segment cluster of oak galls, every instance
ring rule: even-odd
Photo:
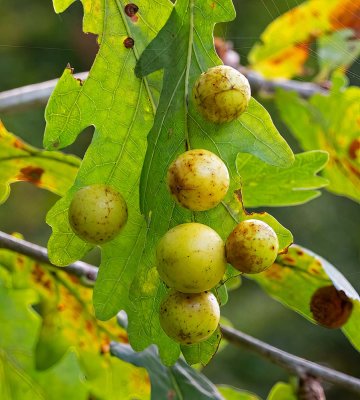
[[[278,238],[273,229],[262,220],[248,219],[240,222],[230,234],[224,242],[217,232],[208,226],[194,222],[178,225],[169,230],[158,242],[156,252],[157,269],[160,277],[170,289],[160,305],[160,324],[167,335],[181,344],[192,344],[205,340],[211,336],[218,327],[220,315],[219,304],[212,290],[223,281],[227,263],[244,273],[257,273],[263,271],[274,263],[278,252]],[[217,207],[223,201],[229,189],[230,179],[228,170],[224,162],[216,154],[204,149],[192,149],[178,156],[169,166],[167,174],[167,186],[174,200],[181,206],[193,211],[201,212]],[[102,244],[111,240],[118,234],[127,221],[127,205],[122,195],[110,186],[102,184],[96,184],[82,188],[75,193],[69,209],[69,222],[75,233],[85,241],[95,244]],[[249,83],[243,75],[233,68],[221,65],[210,69],[199,77],[193,88],[193,100],[202,116],[213,123],[219,124],[229,122],[239,117],[246,109],[251,96]]]

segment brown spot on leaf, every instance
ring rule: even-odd
[[[21,140],[17,139],[15,141],[14,139],[13,145],[15,148],[20,149],[24,149],[24,147],[25,147],[23,142]]]
[[[122,343],[129,343],[128,337],[126,333],[127,332],[119,332],[117,336],[118,340]]]
[[[354,160],[360,157],[360,137],[353,140],[350,145],[348,151],[350,158]]]
[[[31,272],[32,275],[36,283],[41,283],[42,279],[45,274],[41,267],[38,263],[35,263]]]
[[[296,264],[296,260],[288,255],[283,257],[282,256],[282,260],[286,262],[287,263],[295,265]]]
[[[320,275],[321,271],[318,267],[312,266],[311,266],[308,271],[309,271],[310,274],[316,275]]]
[[[87,331],[91,334],[94,330],[94,326],[93,321],[89,320],[86,320],[85,325],[86,332]]]
[[[24,265],[24,260],[23,256],[19,255],[18,255],[16,259],[16,262],[19,269],[23,269]]]
[[[29,166],[21,169],[20,172],[17,177],[17,180],[23,181],[27,181],[37,185],[41,182],[40,181],[41,177],[44,172],[43,168],[37,167]]]
[[[81,281],[80,280],[77,276],[73,275],[68,274],[70,275],[68,277],[73,283],[77,284]]]
[[[53,282],[49,279],[48,279],[43,282],[43,286],[50,291],[51,291],[52,283]]]
[[[313,9],[311,12],[312,15],[316,18],[318,18],[321,14],[319,10]]]
[[[105,338],[101,344],[100,348],[100,352],[101,354],[105,354],[110,352],[110,340],[107,338]]]
[[[322,326],[333,329],[339,328],[345,324],[350,316],[352,311],[353,305],[350,299],[346,296],[344,292],[337,290],[333,285],[320,288],[313,294],[310,304],[310,310],[315,320]]]
[[[266,277],[270,279],[279,281],[283,279],[284,270],[280,264],[276,263],[274,263],[271,267],[264,271],[263,273]]]
[[[132,17],[138,12],[139,8],[136,4],[132,3],[128,3],[125,7],[124,9],[127,16]]]
[[[124,46],[127,48],[133,48],[134,44],[134,39],[130,38],[132,37],[127,37],[123,42]]]

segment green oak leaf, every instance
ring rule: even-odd
[[[296,400],[299,398],[298,397],[294,391],[294,387],[290,384],[282,382],[277,382],[272,388],[267,398],[267,400]]]
[[[91,0],[84,0],[84,30],[98,35],[99,51],[87,79],[83,82],[74,79],[70,67],[65,70],[49,101],[46,110],[47,123],[44,140],[45,147],[52,149],[66,146],[72,143],[86,126],[95,125],[95,131],[92,142],[86,153],[74,185],[68,192],[49,212],[47,220],[54,230],[48,245],[50,258],[56,265],[66,265],[81,258],[92,247],[77,237],[71,230],[67,216],[69,205],[74,194],[79,188],[90,184],[103,182],[112,186],[122,193],[127,202],[129,210],[128,223],[118,238],[102,247],[102,260],[94,292],[94,304],[97,316],[102,319],[108,319],[117,313],[118,309],[129,309],[129,289],[134,276],[138,273],[137,269],[144,244],[147,226],[139,210],[138,184],[146,146],[146,136],[152,125],[154,112],[161,87],[161,74],[157,73],[145,79],[137,79],[133,72],[138,55],[156,34],[166,20],[172,8],[172,3],[167,0],[161,0],[154,3],[143,0],[136,2],[140,10],[133,19],[126,15],[124,9],[127,2],[116,0],[104,0],[98,3],[99,7],[93,7]],[[73,1],[54,1],[56,12],[63,12]],[[136,43],[132,49],[125,48],[123,41],[128,37],[132,37]],[[169,341],[163,333],[163,347],[169,347]]]
[[[333,79],[333,88],[328,96],[317,94],[311,97],[308,101],[300,98],[296,93],[279,91],[276,96],[276,101],[281,117],[287,125],[304,150],[322,149],[329,153],[329,162],[321,175],[330,181],[326,189],[338,195],[345,196],[360,203],[360,138],[359,117],[360,87],[349,87],[344,89],[337,84],[337,78],[336,74]]]
[[[156,349],[153,345],[141,352],[136,353],[129,345],[112,342],[111,347],[111,351],[113,355],[136,366],[146,368],[149,374],[151,383],[151,399],[168,399],[179,400],[186,399],[209,400],[222,400],[223,398],[219,393],[216,387],[202,374],[189,366],[184,360],[179,359],[174,366],[169,367],[163,366]]]
[[[310,305],[311,299],[316,290],[325,286],[334,285],[337,290],[342,290],[348,298],[352,300],[353,308],[350,316],[347,322],[340,328],[355,348],[360,352],[360,298],[355,290],[338,269],[337,269],[327,261],[309,250],[297,245],[293,245],[289,249],[287,254],[280,255],[272,267],[259,274],[247,277],[255,281],[272,297],[291,309],[297,312],[313,323],[316,323],[310,310]]]
[[[225,400],[262,400],[258,396],[254,394],[244,390],[240,390],[231,386],[227,385],[216,385],[217,388]]]
[[[73,183],[79,166],[81,161],[76,157],[58,152],[51,152],[38,149],[26,143],[18,137],[7,131],[0,119],[0,204],[6,201],[10,193],[10,184],[20,181],[28,182],[59,195],[63,195]]]
[[[217,351],[219,347],[221,340],[222,334],[219,327],[212,335],[210,338],[205,341],[196,344],[188,345],[181,345],[181,350],[186,361],[191,365],[197,364],[199,363],[204,366],[209,363],[213,356]]]
[[[54,91],[46,110],[47,124],[44,141],[45,146],[52,149],[70,145],[85,126],[96,125],[93,140],[85,156],[74,185],[49,213],[47,220],[54,230],[49,243],[50,258],[55,264],[64,265],[82,257],[92,247],[74,235],[70,228],[67,216],[69,204],[76,190],[85,185],[103,182],[115,187],[125,196],[129,210],[129,220],[121,235],[102,247],[102,258],[93,298],[96,315],[101,319],[109,319],[122,308],[127,312],[129,319],[129,338],[134,350],[142,350],[151,344],[157,344],[163,361],[168,364],[173,364],[180,354],[180,346],[166,336],[160,326],[158,315],[159,305],[166,291],[156,272],[155,247],[160,236],[177,223],[195,220],[213,226],[224,239],[232,229],[238,218],[236,208],[241,208],[239,201],[233,198],[232,192],[240,186],[235,163],[236,155],[240,150],[253,153],[269,163],[285,167],[293,162],[293,154],[274,126],[269,115],[261,105],[252,99],[247,112],[236,122],[215,127],[199,118],[190,99],[189,111],[186,104],[187,96],[195,79],[206,67],[220,63],[213,46],[213,24],[234,18],[234,9],[230,0],[221,3],[202,0],[195,6],[193,1],[178,0],[174,6],[165,0],[149,6],[147,1],[136,2],[139,9],[135,20],[124,15],[124,2],[110,0],[102,3],[104,8],[90,8],[90,1],[83,0],[85,12],[84,30],[99,34],[100,49],[86,82],[79,82],[73,78],[71,69],[67,68]],[[223,157],[228,166],[233,179],[228,198],[224,204],[211,212],[193,214],[174,205],[164,183],[164,175],[171,159],[185,147],[188,129],[192,132],[188,142],[191,146],[208,148]],[[188,358],[198,362],[210,359],[216,347],[209,342],[200,346],[202,351],[195,347],[187,351]],[[151,66],[146,71],[147,77],[137,78],[132,74],[138,54],[155,35],[168,16],[172,8],[171,16],[157,37],[144,51],[136,67],[138,71],[150,61]],[[291,234],[269,215],[260,215],[279,231],[284,249],[292,242]],[[148,146],[140,186],[140,205],[145,218],[140,214],[138,189],[141,167],[145,153],[145,138],[153,121],[153,113],[158,104],[155,122],[149,135]],[[128,35],[136,41],[133,49],[125,49],[123,42]],[[159,99],[160,73],[155,70],[165,67],[163,89]],[[56,11],[62,11],[71,3],[55,1]],[[221,155],[218,150],[220,143],[225,151]],[[162,139],[154,145],[158,138],[158,132]],[[208,134],[214,134],[214,139],[209,139]],[[174,68],[169,72],[170,62]],[[204,24],[205,19],[213,22]]]
[[[314,151],[295,154],[295,161],[289,168],[281,168],[269,165],[249,154],[239,153],[237,157],[237,170],[241,177],[242,191],[242,199],[245,207],[274,206],[285,206],[302,204],[311,200],[317,197],[321,194],[318,189],[327,185],[329,181],[315,174],[325,167],[328,161],[328,154],[323,151]]]
[[[129,336],[135,350],[141,350],[155,342],[160,348],[160,354],[166,364],[174,362],[169,352],[166,356],[162,350],[163,333],[160,326],[158,316],[159,305],[165,293],[156,271],[155,248],[158,240],[168,229],[180,223],[196,221],[211,226],[225,239],[239,219],[246,218],[238,215],[243,206],[232,194],[240,185],[235,163],[237,152],[242,151],[251,152],[269,163],[280,166],[286,166],[292,163],[293,155],[289,147],[276,130],[268,114],[255,100],[251,101],[248,111],[238,120],[227,124],[215,125],[203,120],[194,107],[191,97],[191,90],[196,78],[209,67],[221,63],[214,50],[213,39],[213,26],[218,22],[231,20],[236,15],[231,1],[216,2],[200,1],[178,0],[167,23],[142,54],[136,68],[137,76],[145,76],[159,69],[164,69],[164,81],[153,127],[148,136],[148,146],[140,182],[140,205],[148,224],[145,246],[138,249],[142,252],[139,274],[135,277],[130,294],[133,308],[129,314]],[[232,186],[223,204],[208,212],[200,212],[194,213],[177,206],[172,199],[166,187],[166,172],[169,165],[175,157],[190,147],[197,148],[205,148],[218,154],[227,164],[232,180]],[[214,344],[210,341],[195,346],[183,347],[185,357],[193,363],[205,362],[211,358],[210,350],[215,353],[218,343]],[[281,232],[283,247],[288,246],[292,240],[291,234],[277,223],[271,216],[260,215]],[[178,346],[173,341],[173,355],[177,356]]]

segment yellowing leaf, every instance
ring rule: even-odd
[[[268,78],[290,78],[294,76],[302,74],[303,66],[309,55],[308,45],[316,38],[329,32],[340,30],[348,27],[359,31],[359,22],[358,13],[360,9],[360,0],[308,0],[277,18],[267,27],[260,37],[262,41],[254,46],[249,55],[249,60],[253,69],[261,73]]]
[[[316,175],[317,172],[323,169],[328,161],[328,154],[323,151],[314,151],[295,154],[295,161],[289,168],[280,168],[268,165],[250,154],[239,153],[237,157],[237,168],[241,177],[242,189],[242,199],[245,207],[274,206],[284,206],[301,204],[317,197],[321,194],[317,189],[327,185],[329,181]]]
[[[15,293],[20,297],[31,288],[38,298],[26,300],[32,304],[36,303],[36,309],[41,317],[41,327],[40,331],[29,322],[29,327],[25,330],[20,328],[16,331],[18,335],[28,335],[28,330],[34,329],[38,334],[34,355],[36,367],[43,371],[61,364],[70,349],[75,349],[77,354],[79,366],[86,377],[87,386],[92,393],[103,400],[111,400],[116,396],[126,399],[137,397],[144,399],[148,398],[150,389],[148,379],[145,371],[133,367],[110,356],[110,340],[118,341],[127,343],[127,333],[119,327],[114,319],[105,323],[96,320],[92,310],[92,289],[82,286],[77,278],[66,273],[41,264],[22,255],[10,252],[6,250],[0,250],[0,262],[11,274]],[[14,329],[10,324],[9,331],[5,336],[13,339]],[[25,341],[18,337],[17,342]],[[9,313],[13,312],[6,306]]]
[[[322,149],[329,153],[329,161],[322,174],[330,182],[326,189],[336,194],[346,196],[360,203],[360,89],[356,87],[349,87],[344,90],[336,87],[336,82],[334,77],[333,88],[329,96],[315,95],[307,101],[302,99],[295,93],[286,93],[282,91],[277,94],[276,100],[281,116],[304,150]]]
[[[80,165],[80,160],[76,157],[57,152],[43,151],[29,145],[14,135],[8,132],[0,120],[0,204],[6,200],[10,193],[10,184],[15,182],[22,181],[29,182],[37,186],[48,190],[60,195],[64,194],[72,184],[75,178],[78,168]]]
[[[337,269],[327,261],[308,250],[297,245],[293,245],[289,249],[288,253],[279,256],[274,264],[267,270],[259,274],[248,277],[258,282],[265,291],[271,296],[293,310],[299,313],[312,322],[316,323],[310,308],[311,299],[317,289],[328,286],[333,286],[339,291],[343,291],[349,300],[350,298],[353,305],[351,314],[346,323],[341,328],[343,332],[356,349],[360,352],[360,297],[355,290],[338,269]]]

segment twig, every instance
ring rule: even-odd
[[[34,107],[46,105],[47,101],[56,85],[59,79],[52,79],[54,80],[46,81],[41,83],[29,85],[6,91],[0,93],[0,112],[6,113],[15,112],[26,110]],[[74,74],[75,78],[83,80],[88,76],[88,72],[82,72],[84,73]]]
[[[0,248],[4,248],[30,257],[41,262],[46,263],[54,267],[72,274],[84,279],[90,282],[95,282],[97,275],[98,269],[94,266],[81,261],[76,262],[65,267],[60,267],[53,265],[49,259],[47,249],[38,245],[29,242],[21,239],[19,239],[0,231]]]
[[[278,79],[270,80],[266,79],[261,75],[254,71],[240,65],[237,69],[241,72],[246,76],[249,82],[251,87],[252,93],[264,92],[268,95],[272,95],[278,89],[282,89],[288,91],[293,91],[297,92],[300,96],[304,98],[308,98],[317,93],[326,95],[329,91],[314,83],[283,79]]]
[[[326,381],[344,387],[357,393],[360,393],[360,379],[345,374],[329,368],[325,367],[283,351],[261,341],[237,330],[225,326],[221,326],[222,333],[224,338],[231,343],[240,347],[244,347],[257,353],[272,362],[301,377],[308,374],[321,378]],[[89,264],[82,262],[76,262],[66,267],[57,267],[50,262],[47,251],[45,248],[12,236],[0,231],[0,248],[5,248],[30,257],[39,261],[80,277],[95,281],[97,276],[97,268]]]
[[[360,393],[360,379],[348,375],[320,365],[281,350],[244,333],[229,327],[221,326],[221,330],[224,338],[231,343],[239,347],[244,347],[260,355],[273,363],[278,365],[290,372],[295,374],[301,377],[306,375],[306,374],[321,378],[325,381],[338,385],[357,393]]]
[[[45,105],[58,81],[58,79],[30,85],[14,89],[0,93],[0,112],[5,113],[10,113],[26,110],[35,107]],[[326,94],[327,90],[316,84],[309,82],[302,82],[298,81],[281,79],[273,80],[267,80],[259,74],[245,67],[239,66],[239,70],[248,78],[253,93],[258,92],[265,92],[272,95],[277,88],[281,88],[285,90],[296,91],[302,97],[307,98],[316,93]],[[83,73],[75,74],[74,77],[84,80],[88,75],[88,71]]]

